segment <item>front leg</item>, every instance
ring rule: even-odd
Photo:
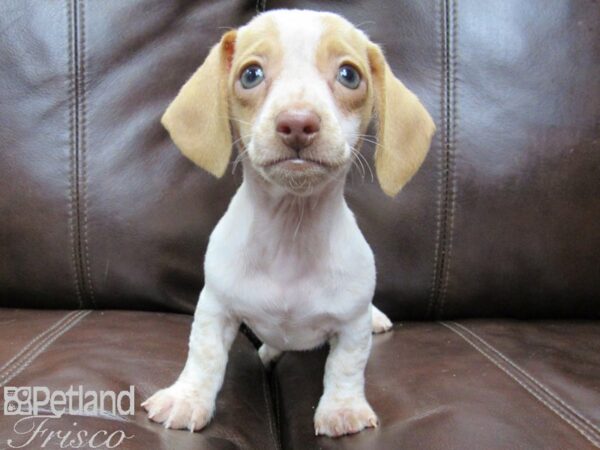
[[[239,323],[230,317],[212,294],[205,287],[202,292],[196,309],[189,342],[189,350],[187,360],[183,370],[174,384],[157,392],[142,404],[151,420],[164,424],[165,428],[200,430],[211,420],[214,412],[216,397],[222,385],[230,347],[237,333]]]
[[[316,433],[333,437],[356,433],[367,427],[375,427],[379,424],[377,417],[365,398],[364,385],[364,372],[371,346],[371,312],[370,307],[365,314],[350,324],[346,325],[330,342],[331,349],[325,366],[324,385],[324,392],[319,402],[314,419]]]

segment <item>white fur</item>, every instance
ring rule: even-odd
[[[274,83],[249,136],[243,141],[250,157],[243,160],[244,180],[210,238],[205,261],[205,286],[200,296],[191,333],[188,360],[178,380],[170,387],[158,392],[144,403],[150,418],[170,428],[202,429],[213,415],[215,399],[223,381],[228,351],[241,322],[245,322],[264,343],[258,354],[266,366],[286,350],[309,350],[329,341],[331,348],[325,369],[324,392],[315,414],[315,433],[336,436],[356,432],[366,427],[378,425],[377,417],[367,402],[364,391],[364,371],[371,345],[371,332],[387,331],[392,327],[389,319],[371,304],[375,286],[375,266],[373,254],[344,199],[343,193],[345,176],[351,164],[350,146],[356,146],[359,119],[339,112],[326,82],[314,66],[316,48],[322,33],[322,24],[311,11],[279,11],[268,14],[276,20],[284,50],[284,69]],[[300,101],[312,105],[330,132],[321,138],[320,150],[341,164],[325,177],[298,187],[297,180],[286,186],[272,173],[258,167],[257,163],[268,157],[274,147],[273,119],[278,112]]]

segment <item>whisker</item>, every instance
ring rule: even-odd
[[[368,142],[374,145],[383,149],[385,149],[385,146],[384,146],[375,140],[377,138],[375,137],[376,136],[355,134],[354,137],[357,137],[366,142]]]
[[[362,22],[357,25],[354,26],[357,28],[362,29],[361,27],[365,25],[373,25],[376,23],[373,21],[370,20]]]
[[[377,146],[383,147],[382,145],[377,142],[377,141],[366,138],[362,137],[364,138],[361,138],[362,141],[371,143]]]
[[[375,135],[370,134],[352,133],[353,136],[358,137],[365,137],[375,139],[377,139],[377,136]]]
[[[252,134],[247,134],[249,135],[242,136],[232,142],[232,147],[233,147],[238,143],[243,140],[243,139],[248,138],[252,136]]]
[[[238,163],[247,157],[247,151],[243,150],[238,155],[234,160],[232,163],[233,164]]]
[[[361,180],[362,181],[364,182],[365,175],[366,173],[363,166],[362,168],[357,161],[358,161],[357,158],[353,158],[352,161],[352,167],[357,169],[357,170],[359,173]],[[351,171],[352,176],[354,172],[355,171]]]
[[[227,118],[236,122],[237,122],[251,126],[253,126],[253,123],[246,121],[243,120],[235,117],[229,116]]]
[[[366,165],[370,173],[371,181],[372,184],[374,181],[374,173],[369,162],[364,155],[362,155],[359,151],[359,157],[362,158],[362,159]]]
[[[239,152],[239,153],[231,164],[232,164],[232,169],[231,173],[234,174],[239,163],[245,159],[248,155],[248,154],[246,149],[242,148]],[[236,147],[234,146],[240,141],[245,138],[250,137],[250,135],[246,135],[248,136],[242,136],[234,141],[232,144],[232,147]]]
[[[366,171],[363,163],[361,159],[360,158],[360,152],[356,149],[351,147],[352,153],[357,158],[353,159],[353,163],[358,167],[360,164],[360,167],[362,175],[363,181],[366,174]]]
[[[232,175],[236,173],[235,172],[239,163],[248,156],[246,151],[242,151],[235,159],[232,164],[232,172],[231,170]]]
[[[352,150],[354,150],[359,160],[362,159],[366,165],[366,166],[369,170],[370,175],[372,184],[374,181],[374,175],[373,170],[372,170],[368,160],[361,154],[359,150],[354,147],[352,147]]]

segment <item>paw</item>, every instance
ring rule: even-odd
[[[205,427],[211,419],[214,412],[214,401],[206,401],[197,387],[179,382],[177,382],[170,387],[158,391],[140,405],[148,412],[148,418],[156,422],[164,424],[165,428],[178,429],[188,429],[191,431],[196,431]]]
[[[383,333],[389,331],[392,327],[392,323],[388,317],[382,312],[378,309],[373,306],[372,309],[372,332],[376,334]]]
[[[378,427],[378,418],[370,406],[365,399],[355,400],[335,401],[321,401],[315,415],[314,422],[316,435],[324,435],[332,437],[337,437],[358,432],[368,427]]]
[[[281,355],[282,352],[267,345],[263,344],[258,350],[258,354],[264,367],[268,368],[270,364],[275,362]]]

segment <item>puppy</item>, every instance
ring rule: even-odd
[[[176,145],[190,160],[217,177],[222,177],[228,165],[233,144],[237,144],[244,180],[210,238],[205,260],[205,285],[199,297],[191,332],[188,359],[176,383],[158,392],[143,403],[151,419],[169,428],[200,430],[211,420],[224,376],[229,349],[242,321],[265,343],[258,352],[265,366],[287,350],[309,350],[329,341],[330,351],[325,367],[324,390],[314,416],[315,433],[336,437],[379,425],[377,417],[364,396],[364,372],[370,350],[372,330],[379,332],[392,328],[389,319],[371,304],[375,286],[375,259],[344,199],[344,183],[373,114],[377,119],[376,174],[383,192],[394,197],[418,169],[427,153],[435,128],[432,119],[416,97],[393,75],[380,48],[342,17],[334,14],[300,10],[279,10],[260,14],[244,27],[226,33],[166,110],[162,121]]]

